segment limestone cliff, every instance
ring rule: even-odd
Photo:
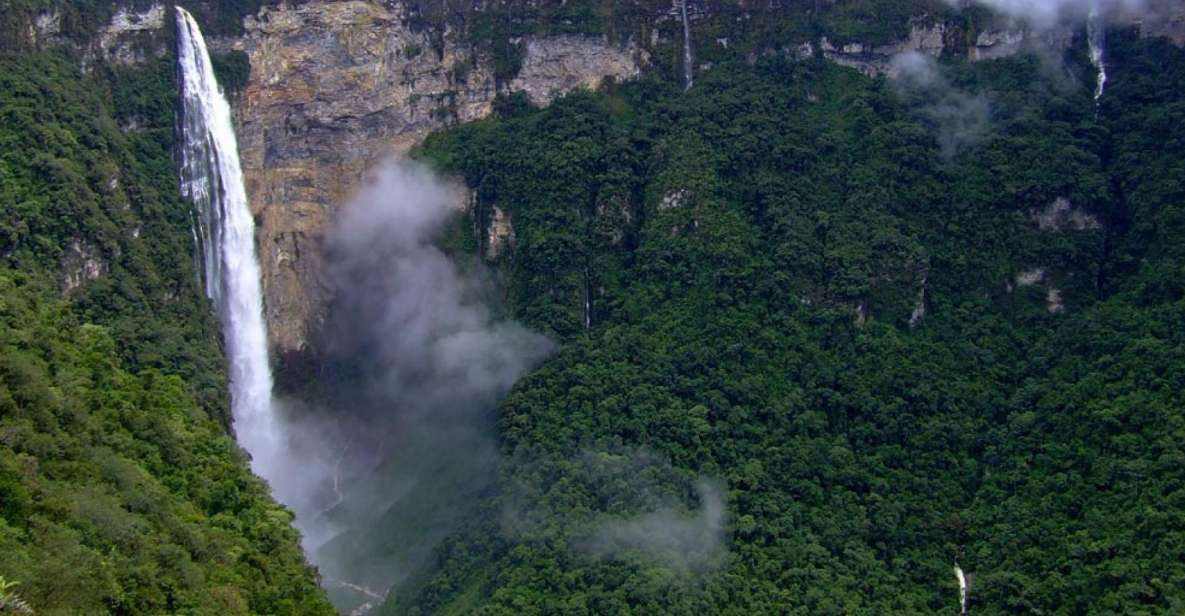
[[[267,316],[273,345],[281,355],[302,350],[326,297],[320,273],[320,235],[331,212],[343,202],[368,168],[384,157],[405,152],[430,132],[452,123],[472,121],[489,115],[497,92],[522,91],[537,105],[547,104],[558,94],[580,88],[597,86],[603,78],[628,79],[639,73],[644,59],[636,47],[610,44],[604,38],[567,35],[523,39],[525,55],[519,75],[508,83],[496,84],[491,57],[451,29],[440,32],[415,27],[408,4],[375,0],[273,6],[246,20],[246,35],[230,45],[247,52],[252,67],[250,80],[237,103],[240,146],[250,201],[257,217]]]
[[[28,42],[35,47],[63,46],[73,48],[80,58],[84,71],[99,62],[115,65],[131,65],[164,55],[166,51],[164,38],[166,9],[163,3],[153,3],[139,9],[125,5],[116,6],[110,20],[92,37],[85,41],[73,40],[64,32],[63,15],[59,10],[50,10],[38,13],[31,21],[27,34]]]

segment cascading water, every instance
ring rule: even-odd
[[[1096,84],[1094,99],[1097,105],[1104,93],[1108,77],[1105,54],[1105,26],[1100,14],[1100,3],[1097,1],[1092,3],[1087,25],[1088,39],[1091,63],[1096,68]]]
[[[273,379],[269,363],[262,303],[260,269],[255,250],[254,220],[248,207],[230,107],[218,86],[204,39],[192,15],[177,7],[179,81],[181,86],[181,191],[193,202],[207,296],[213,301],[222,326],[230,367],[231,402],[237,440],[252,456],[252,467],[255,473],[270,481],[276,478],[279,428],[273,409],[272,396]]]
[[[677,0],[680,6],[683,30],[683,66],[685,91],[690,89],[693,84],[693,66],[692,49],[690,35],[690,29],[687,8],[687,0]]]
[[[967,602],[968,586],[966,576],[964,572],[956,561],[954,568],[959,587],[960,615],[962,616],[966,616],[967,612]]]

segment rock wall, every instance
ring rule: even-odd
[[[890,72],[893,56],[906,51],[914,51],[935,57],[940,56],[947,47],[946,35],[947,29],[945,24],[921,18],[912,21],[909,38],[894,44],[874,46],[852,41],[842,45],[835,45],[826,37],[821,38],[817,44],[818,53],[828,60],[858,70],[867,75],[873,76]],[[800,49],[800,55],[810,55],[816,53],[816,45],[807,42]]]
[[[162,3],[153,3],[139,10],[123,5],[116,7],[110,21],[89,40],[82,43],[70,40],[63,32],[63,18],[60,11],[53,10],[39,13],[32,19],[27,36],[32,46],[37,48],[56,47],[72,47],[80,58],[83,70],[87,70],[97,63],[126,66],[143,62],[166,53],[164,38],[167,8]]]
[[[281,357],[303,350],[319,320],[327,289],[320,277],[321,233],[334,209],[341,206],[367,170],[384,157],[404,153],[431,132],[448,125],[487,117],[497,92],[524,91],[535,104],[546,105],[558,94],[598,85],[604,78],[627,79],[638,75],[645,57],[634,47],[612,45],[600,38],[567,35],[524,39],[525,55],[519,75],[505,85],[496,83],[491,58],[452,31],[436,32],[415,28],[407,4],[375,0],[350,0],[270,7],[246,21],[246,36],[228,44],[249,54],[252,77],[236,103],[240,146],[249,197],[257,219],[267,318],[272,342]]]

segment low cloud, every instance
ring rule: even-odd
[[[550,456],[512,461],[516,476],[503,493],[502,529],[508,539],[518,542],[538,542],[567,545],[574,553],[585,558],[642,562],[660,565],[681,576],[690,577],[717,571],[727,560],[727,512],[719,484],[675,466],[662,457],[646,450],[604,443],[571,457]],[[693,491],[697,498],[688,499]]]
[[[375,170],[366,186],[351,200],[328,236],[329,273],[336,289],[334,310],[324,342],[331,355],[366,358],[367,385],[396,400],[409,403],[403,412],[428,413],[460,413],[495,403],[519,377],[553,350],[551,342],[512,321],[497,319],[489,307],[492,291],[479,274],[465,275],[434,242],[448,220],[459,213],[456,205],[465,201],[459,188],[446,184],[420,164],[391,161]]]
[[[326,320],[315,338],[322,365],[309,402],[283,400],[288,459],[276,494],[294,510],[313,563],[319,567],[338,606],[348,612],[357,602],[374,598],[430,561],[432,547],[461,524],[494,480],[498,461],[493,411],[517,380],[555,350],[549,339],[499,315],[494,289],[477,261],[463,269],[436,244],[464,200],[463,192],[419,164],[392,160],[377,167],[337,216],[325,239],[326,278],[333,297]]]
[[[930,56],[914,51],[899,54],[893,58],[890,70],[891,79],[899,95],[908,102],[916,102],[918,112],[933,129],[944,158],[951,158],[961,150],[982,140],[991,128],[991,105],[985,96],[966,93],[956,88],[946,79],[936,61]]]
[[[1083,20],[1095,11],[1102,15],[1138,15],[1146,9],[1146,0],[946,0],[950,4],[956,6],[978,5],[987,7],[999,13],[1025,21],[1039,28],[1049,27],[1060,22]]]
[[[725,526],[727,519],[724,503],[719,489],[707,481],[700,481],[696,487],[700,500],[700,507],[695,512],[674,504],[658,510],[623,519],[604,519],[596,525],[592,533],[577,544],[581,549],[598,558],[620,559],[633,557],[656,562],[680,572],[704,572],[719,568],[725,562]]]

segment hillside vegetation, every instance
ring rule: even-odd
[[[290,513],[275,504],[229,435],[224,370],[217,327],[196,280],[188,205],[180,200],[172,155],[174,82],[171,62],[126,72],[81,75],[72,60],[56,53],[36,53],[0,61],[0,358],[0,604],[14,605],[17,596],[38,614],[332,614],[303,557]]]
[[[1096,117],[1082,48],[1073,51],[1065,74],[1033,57],[939,68],[950,90],[989,107],[990,130],[972,131],[899,84],[817,62],[725,65],[705,74],[689,94],[649,80],[560,100],[544,111],[504,100],[498,118],[435,135],[420,153],[475,189],[479,229],[509,215],[515,239],[495,260],[518,318],[566,342],[559,356],[520,384],[498,413],[503,459],[499,488],[470,526],[438,550],[435,569],[395,592],[385,609],[391,614],[752,614],[955,613],[959,605],[955,563],[972,576],[971,613],[1175,613],[1185,609],[1185,454],[1183,301],[1185,53],[1169,44],[1115,34],[1113,83]],[[478,250],[460,227],[451,244]],[[1075,217],[1050,217],[1061,198]]]

